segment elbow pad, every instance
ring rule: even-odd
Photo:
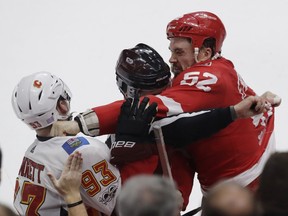
[[[89,136],[98,136],[100,131],[99,128],[99,120],[97,115],[94,111],[89,109],[89,110],[86,111],[77,115],[74,119],[78,124],[81,132]]]

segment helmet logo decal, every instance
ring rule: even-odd
[[[131,58],[127,57],[126,60],[126,62],[131,65],[135,62],[131,59]]]
[[[35,80],[33,84],[33,86],[37,88],[41,88],[42,84],[42,82],[38,80]]]

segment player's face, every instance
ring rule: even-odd
[[[70,107],[70,102],[67,100],[58,100],[56,109],[57,109],[58,112],[60,116],[64,116],[64,117],[69,115]]]
[[[176,76],[181,72],[192,66],[195,62],[194,56],[194,52],[192,46],[192,45],[188,39],[184,38],[175,37],[170,39],[170,44],[169,48],[171,52],[171,56],[169,60],[171,64],[171,69],[174,74],[174,76]]]

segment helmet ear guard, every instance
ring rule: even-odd
[[[120,55],[116,67],[116,76],[117,84],[120,90],[125,97],[134,97],[136,93],[138,95],[142,92],[150,91],[152,92],[158,89],[162,89],[170,83],[170,79],[171,75],[169,66],[165,63],[161,56],[152,48],[145,44],[140,43],[133,48],[123,50]]]
[[[37,72],[21,79],[17,86],[15,88],[12,95],[12,105],[16,115],[23,121],[32,129],[40,129],[48,126],[52,124],[56,121],[60,119],[66,119],[69,114],[70,102],[72,94],[69,89],[62,80],[48,72]],[[66,100],[68,112],[64,115],[60,114],[57,109],[57,105],[59,100]]]
[[[125,98],[135,98],[136,96],[140,96],[140,90],[135,88],[131,86],[126,84],[126,82],[125,82],[120,78],[122,77],[116,76],[117,85],[121,93],[122,93]]]

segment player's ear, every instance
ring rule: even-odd
[[[209,47],[202,47],[199,52],[198,56],[198,60],[201,61],[205,61],[212,58],[212,52],[213,52],[211,48]]]

